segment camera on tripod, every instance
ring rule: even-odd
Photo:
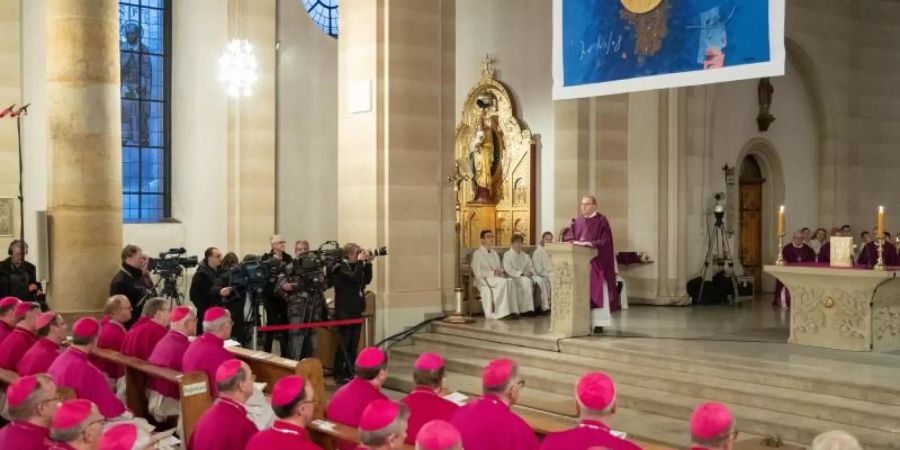
[[[184,269],[195,267],[198,265],[198,256],[184,256],[187,252],[185,248],[172,248],[167,251],[159,253],[159,258],[150,258],[148,264],[148,270],[157,275],[164,277],[175,275],[180,275]]]
[[[242,262],[230,270],[226,276],[228,286],[243,291],[261,293],[266,284],[269,283],[284,271],[286,264],[276,258],[270,258],[263,261],[259,256],[253,255],[247,255]]]

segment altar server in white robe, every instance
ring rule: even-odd
[[[475,285],[479,290],[485,317],[491,319],[499,319],[511,315],[518,315],[520,311],[515,287],[513,279],[507,277],[501,263],[499,255],[492,248],[494,244],[494,233],[490,230],[482,230],[480,236],[482,245],[472,254],[471,267]]]
[[[518,306],[521,314],[534,312],[535,304],[534,283],[533,278],[535,275],[531,257],[523,250],[524,240],[523,235],[517,234],[512,236],[511,247],[503,256],[503,267],[507,275],[513,280],[517,293]]]
[[[535,276],[533,279],[536,285],[539,287],[540,303],[542,310],[546,313],[550,311],[551,293],[551,281],[550,277],[553,269],[553,264],[551,256],[544,246],[544,244],[553,242],[553,234],[550,232],[544,232],[542,236],[540,245],[535,250],[532,256]]]

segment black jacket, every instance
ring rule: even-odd
[[[36,269],[34,265],[27,261],[18,266],[13,265],[11,256],[0,262],[0,297],[12,296],[24,301],[38,301],[35,297],[35,293],[29,290],[29,286],[33,284],[40,290],[41,288],[36,278]]]
[[[197,309],[198,318],[202,321],[203,313],[208,309],[214,306],[218,306],[222,303],[218,291],[222,288],[217,286],[219,274],[204,262],[199,264],[192,278],[189,296],[191,301]]]
[[[152,287],[144,276],[143,271],[139,268],[135,268],[123,263],[122,267],[116,274],[112,280],[110,286],[110,295],[123,295],[128,298],[134,310],[131,321],[126,324],[126,328],[130,328],[140,314],[139,302],[143,298],[151,291]]]
[[[349,263],[345,261],[342,265],[333,271],[332,276],[335,293],[335,319],[360,318],[365,308],[365,287],[372,281],[372,264],[368,262],[359,262]]]

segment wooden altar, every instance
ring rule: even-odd
[[[766,265],[763,270],[779,279],[790,290],[792,305],[790,316],[790,334],[789,343],[853,351],[887,351],[900,348],[900,279],[893,270],[879,271],[855,268],[836,268],[824,266]]]
[[[463,106],[461,122],[456,126],[455,157],[460,174],[464,177],[457,195],[457,221],[460,225],[460,240],[463,248],[471,248],[480,246],[480,232],[485,229],[494,230],[497,246],[509,246],[513,234],[523,234],[527,243],[535,244],[536,147],[530,131],[517,119],[511,97],[505,86],[495,79],[491,60],[486,57],[480,81],[470,90]]]

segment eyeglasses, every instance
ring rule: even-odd
[[[526,383],[524,379],[521,379],[517,381],[515,385],[521,389],[522,388],[524,388]]]

